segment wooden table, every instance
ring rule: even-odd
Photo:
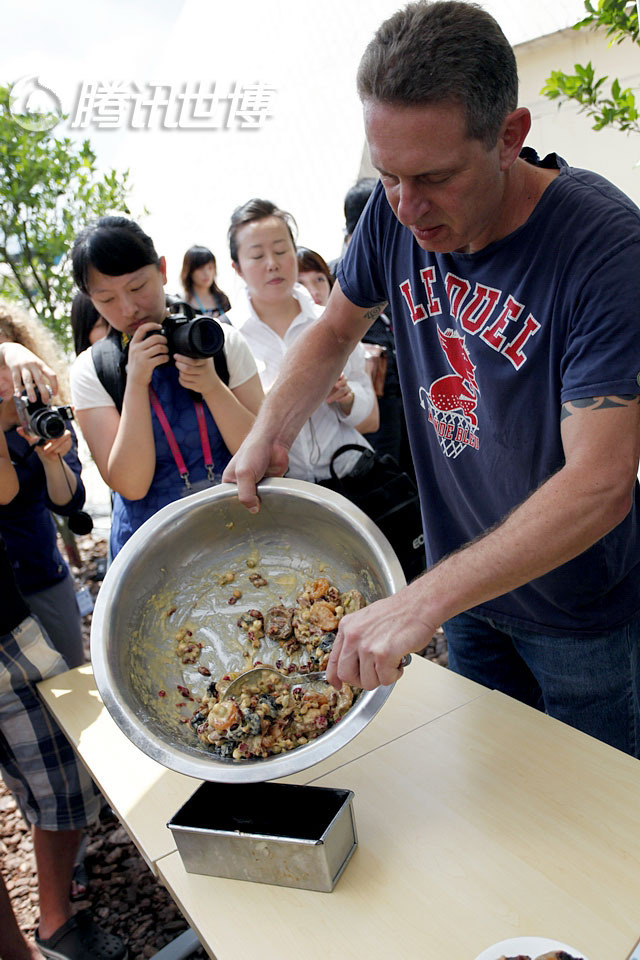
[[[101,707],[86,666],[40,685],[48,703],[143,852],[210,953],[219,960],[281,960],[288,957],[388,960],[396,954],[410,960],[471,960],[492,943],[515,936],[548,936],[573,945],[591,960],[624,960],[640,934],[640,762],[498,693],[485,690],[427,661],[416,660],[373,723],[339,753],[291,779],[353,790],[359,846],[332,894],[186,874],[165,823],[198,783],[160,768],[127,741]]]

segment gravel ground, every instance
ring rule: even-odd
[[[106,818],[88,830],[85,864],[90,878],[86,898],[75,906],[79,909],[90,908],[103,928],[121,936],[128,942],[130,960],[149,958],[187,928],[186,921],[163,886],[155,879],[118,821]],[[28,935],[32,934],[38,922],[38,898],[31,836],[17,809],[13,798],[0,778],[0,865],[21,929]],[[77,538],[78,555],[69,557],[77,584],[88,586],[94,597],[99,588],[100,562],[106,555],[106,541],[93,535]],[[440,630],[422,654],[443,665],[447,665],[446,641]],[[82,619],[87,652],[91,618],[90,613]],[[207,954],[201,949],[193,954],[193,958],[206,958]]]

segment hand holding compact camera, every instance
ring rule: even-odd
[[[29,401],[26,390],[22,395],[13,396],[19,422],[26,440],[30,442],[35,439],[34,447],[46,447],[40,455],[48,479],[47,484],[49,488],[50,471],[57,460],[61,464],[63,477],[71,498],[73,494],[67,469],[62,458],[72,446],[71,434],[67,431],[67,422],[74,419],[73,409],[68,405],[53,407],[47,402],[43,401],[39,388],[33,387],[36,397],[34,401]],[[68,517],[68,526],[71,531],[80,535],[88,534],[94,525],[91,517],[83,511],[76,511]],[[49,389],[49,402],[52,397]]]
[[[49,367],[38,357],[20,343],[10,342],[2,342],[0,346],[0,366],[5,367],[10,371],[14,386],[14,393],[18,394],[23,388],[31,402],[36,400],[35,391],[38,389],[55,393],[57,389],[57,379],[53,370]]]
[[[33,389],[37,398],[33,401],[29,401],[26,390],[21,395],[15,396],[14,401],[19,422],[26,434],[38,438],[38,444],[43,445],[46,441],[61,438],[66,429],[66,421],[75,419],[71,406],[62,406],[54,407],[50,406],[51,392],[47,402],[43,401],[38,387]]]

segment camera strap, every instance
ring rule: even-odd
[[[150,401],[164,432],[178,470],[187,490],[191,489],[192,485],[189,479],[189,473],[172,429],[153,387],[149,386]],[[206,420],[202,401],[194,401],[194,406],[196,413],[204,462],[209,480],[213,484],[215,480],[213,459],[206,424]]]

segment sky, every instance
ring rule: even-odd
[[[344,193],[358,178],[364,143],[361,110],[355,88],[355,74],[361,54],[378,25],[398,8],[398,0],[317,0],[312,5],[295,0],[224,0],[61,0],[56,4],[35,0],[29,4],[10,4],[3,7],[3,66],[0,83],[38,77],[39,83],[53,92],[71,118],[55,127],[56,135],[90,139],[101,169],[129,169],[134,189],[129,206],[168,260],[169,292],[179,292],[179,273],[184,251],[195,242],[211,248],[217,257],[220,284],[232,298],[236,281],[230,265],[226,236],[231,211],[255,195],[269,199],[295,215],[300,243],[319,251],[328,260],[341,253]],[[583,16],[583,0],[487,0],[482,4],[495,15],[513,44],[564,28]],[[124,111],[130,119],[102,128],[91,97],[108,83],[119,83]],[[185,128],[192,121],[177,94],[217,93],[218,104],[209,99],[209,118],[196,129]],[[253,92],[260,92],[269,115],[259,111],[255,129],[232,109]],[[130,112],[135,101],[132,84],[137,86],[139,102],[171,91],[173,108],[139,108],[137,128],[131,129]],[[222,107],[229,110],[228,127],[220,122]],[[235,91],[236,101],[225,99]]]

